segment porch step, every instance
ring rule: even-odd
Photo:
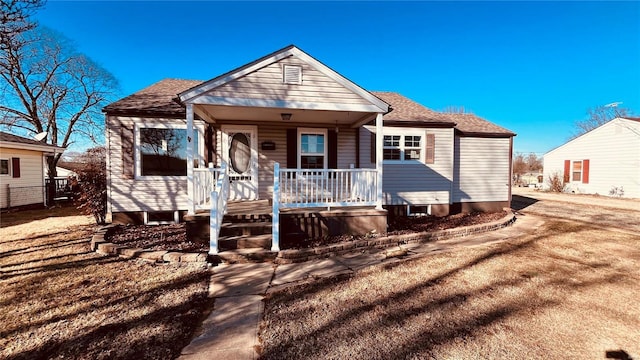
[[[277,257],[277,253],[264,249],[260,248],[250,248],[248,249],[237,249],[233,250],[223,251],[214,256],[214,262],[223,262],[232,264],[237,263],[255,263],[272,261]]]
[[[271,242],[272,238],[271,234],[264,234],[260,235],[251,235],[229,236],[221,236],[219,239],[218,246],[220,251],[235,250],[260,249],[267,250],[271,249]]]
[[[272,221],[272,217],[271,213],[251,213],[245,214],[231,213],[229,214],[225,214],[223,218],[223,223],[227,222],[232,223],[251,223],[270,222]]]
[[[220,236],[230,236],[253,235],[260,235],[271,234],[272,230],[272,223],[264,221],[262,222],[227,222],[222,224],[220,231]]]

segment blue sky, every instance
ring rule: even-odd
[[[60,32],[75,41],[78,48],[115,75],[120,82],[122,97],[164,78],[178,78],[207,80],[292,43],[367,90],[396,91],[434,110],[442,110],[449,106],[459,106],[517,133],[514,144],[514,151],[544,153],[565,142],[574,130],[574,122],[585,118],[587,108],[619,101],[636,114],[640,113],[640,2],[269,2],[164,2],[60,1],[52,0],[35,16],[39,22]]]

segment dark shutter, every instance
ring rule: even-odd
[[[338,167],[337,163],[338,159],[338,150],[337,152],[338,144],[338,133],[333,130],[328,130],[328,169],[337,169]]]
[[[371,131],[371,135],[370,154],[370,162],[374,164],[376,164],[376,134],[372,132]]]
[[[134,132],[133,125],[121,125],[121,135],[122,167],[122,175],[123,179],[134,179]]]
[[[15,178],[20,178],[21,174],[20,169],[20,158],[15,158],[15,157],[11,159],[12,177]]]
[[[427,134],[426,137],[425,159],[425,163],[428,164],[434,164],[435,160],[435,134]]]
[[[570,177],[571,173],[570,174],[571,169],[571,165],[570,160],[565,160],[564,163],[564,169],[563,180],[566,184],[567,183],[570,181]]]
[[[360,168],[360,156],[361,158],[360,149],[360,133],[362,128],[358,128],[355,132],[355,141],[356,155],[355,166],[356,168]]]
[[[582,183],[587,184],[589,183],[589,175],[590,161],[588,160],[583,160],[582,171],[583,171],[582,178]]]
[[[291,128],[287,130],[286,138],[287,144],[287,168],[293,169],[297,168],[297,161],[298,163],[297,156],[297,128]]]
[[[216,130],[213,126],[209,124],[205,130],[205,135],[206,161],[208,167],[208,163],[213,163],[215,166],[216,162]]]

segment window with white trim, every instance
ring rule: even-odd
[[[310,129],[300,128],[298,131],[298,142],[299,146],[298,157],[298,167],[304,169],[323,169],[327,168],[327,129]]]
[[[398,134],[393,134],[389,135],[384,135],[383,140],[383,159],[386,161],[422,161],[423,157],[423,150],[422,152],[424,137],[423,135],[411,134],[402,135]]]
[[[0,159],[0,176],[6,176],[10,175],[10,163],[9,159]]]
[[[572,168],[572,181],[579,182],[583,181],[582,180],[582,161],[573,161]]]
[[[167,177],[186,176],[187,172],[187,133],[186,126],[181,124],[141,124],[136,126],[136,174],[143,177],[154,176]],[[194,128],[194,148],[197,155],[203,153],[199,147],[202,129]],[[194,168],[201,156],[194,155]]]

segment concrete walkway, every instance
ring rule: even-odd
[[[214,300],[214,309],[202,325],[201,330],[188,346],[183,349],[180,359],[256,359],[258,355],[256,349],[259,344],[257,334],[264,307],[263,298],[268,291],[316,279],[354,273],[366,267],[403,261],[408,259],[456,249],[461,247],[480,246],[503,241],[530,233],[545,222],[539,217],[522,215],[512,226],[492,232],[458,238],[420,244],[416,243],[385,249],[372,249],[361,252],[300,263],[278,265],[270,263],[222,265],[212,268],[209,294]],[[400,259],[396,256],[400,254],[405,254]]]

